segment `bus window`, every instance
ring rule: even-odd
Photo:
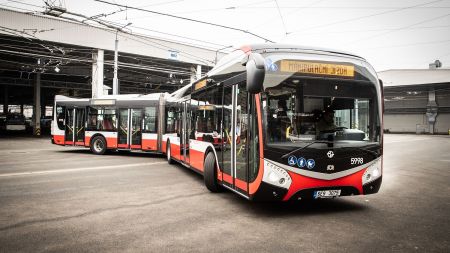
[[[219,87],[212,87],[207,89],[203,92],[199,94],[194,95],[193,100],[193,124],[192,124],[195,135],[195,139],[213,143],[217,147],[221,146],[222,141],[221,130],[222,105],[222,95],[221,91]]]
[[[65,128],[65,107],[63,106],[57,105],[56,108],[56,118],[58,127],[60,130],[64,130]]]
[[[117,120],[116,113],[115,109],[109,108],[104,108],[100,107],[96,108],[92,107],[89,107],[88,120],[88,127],[87,125],[88,130],[101,131],[116,131],[117,129]]]
[[[166,111],[166,133],[176,133],[177,131],[177,121],[179,117],[179,114],[178,109],[176,106],[178,105],[173,105],[169,107],[168,107]]]
[[[145,108],[144,127],[144,131],[150,133],[156,133],[157,129],[157,125],[156,124],[157,120],[156,111],[156,107],[147,107]]]

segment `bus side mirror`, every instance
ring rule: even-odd
[[[260,54],[256,53],[252,53],[251,55],[250,53],[248,60],[246,64],[246,75],[247,73],[246,85],[247,91],[252,94],[254,94],[258,93],[262,91],[265,74],[265,64],[264,59]]]

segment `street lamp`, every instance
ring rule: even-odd
[[[122,30],[126,27],[132,24],[131,22],[121,27],[117,28],[116,33],[115,45],[114,64],[114,69],[113,86],[113,95],[115,95],[119,94],[118,75],[118,32]]]

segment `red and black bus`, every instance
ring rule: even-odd
[[[381,185],[383,144],[382,125],[382,85],[370,63],[358,56],[338,51],[277,44],[246,46],[226,56],[201,79],[172,94],[170,101],[166,101],[165,120],[165,132],[162,137],[162,150],[166,155],[169,162],[176,161],[202,174],[207,188],[214,192],[226,188],[248,199],[259,200],[287,200],[312,199],[377,193]]]
[[[72,98],[59,95],[55,96],[54,113],[51,127],[52,143],[59,145],[70,146],[80,146],[89,147],[94,154],[103,154],[108,150],[135,150],[157,152],[161,152],[161,145],[163,124],[164,120],[157,115],[164,115],[164,97],[169,94],[158,93],[146,95],[111,95],[96,99],[78,98]]]

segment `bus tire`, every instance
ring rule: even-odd
[[[97,155],[104,155],[107,149],[107,143],[104,137],[102,136],[97,136],[92,139],[90,144],[90,148],[93,153]]]
[[[222,189],[217,180],[217,174],[215,157],[213,153],[214,152],[209,152],[206,157],[204,163],[204,172],[203,177],[204,175],[204,181],[205,185],[209,191],[214,192],[220,192]]]
[[[167,158],[167,162],[170,164],[173,164],[173,159],[171,157],[171,153],[170,142],[167,142],[166,153]]]

